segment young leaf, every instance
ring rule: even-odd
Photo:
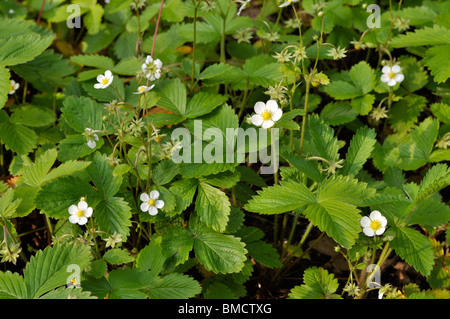
[[[82,270],[87,266],[92,258],[90,250],[87,246],[78,245],[72,243],[63,245],[49,246],[42,251],[38,251],[31,259],[24,271],[24,275],[28,298],[37,298],[53,289],[66,284],[69,273],[68,272],[69,266],[75,264]]]
[[[410,228],[396,227],[392,229],[395,233],[394,239],[390,242],[396,253],[425,277],[429,275],[434,265],[434,255],[432,247],[427,237],[415,230]]]
[[[376,134],[374,130],[366,126],[362,128],[358,129],[351,142],[348,150],[342,171],[342,175],[351,175],[356,176],[372,153],[374,146],[376,142]]]
[[[246,259],[247,250],[244,248],[245,244],[241,242],[239,238],[230,235],[208,232],[200,232],[194,239],[194,247],[195,255],[199,262],[204,266],[206,270],[212,271],[215,273],[235,273],[240,271],[244,266],[244,262]]]
[[[306,269],[303,276],[304,280],[304,285],[294,287],[291,291],[289,295],[289,299],[341,299],[340,295],[336,294],[335,293],[339,286],[338,281],[333,274],[329,274],[327,270],[320,268],[314,267]]]

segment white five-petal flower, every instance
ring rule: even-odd
[[[148,87],[146,86],[139,86],[137,90],[137,92],[133,92],[133,94],[141,94],[149,91],[156,85],[152,85]]]
[[[140,209],[144,212],[148,212],[149,214],[153,216],[157,214],[158,213],[158,209],[160,209],[165,205],[164,201],[158,199],[160,195],[158,191],[154,190],[149,193],[150,194],[144,193],[140,194],[140,199],[143,203],[140,205]]]
[[[85,128],[85,131],[84,136],[86,137],[87,141],[87,145],[92,149],[96,147],[96,141],[100,140],[99,139],[98,135],[94,133],[91,132],[94,131],[90,128]]]
[[[386,228],[387,224],[387,219],[378,211],[376,210],[371,212],[369,216],[365,216],[361,218],[360,222],[363,229],[364,234],[370,237],[372,237],[375,235],[382,235],[384,232]]]
[[[382,72],[381,79],[382,82],[387,83],[388,86],[394,86],[398,83],[402,82],[404,80],[404,76],[401,72],[401,67],[397,64],[392,66],[392,67],[387,65],[382,68]]]
[[[92,208],[88,206],[87,202],[81,199],[77,205],[71,205],[68,210],[70,215],[69,220],[71,223],[76,224],[83,225],[87,223],[88,219],[88,217],[92,216],[93,210]]]
[[[145,61],[142,65],[141,67],[142,71],[145,75],[148,80],[153,81],[160,78],[161,74],[162,63],[159,59],[153,60],[153,58],[149,55],[148,55]]]
[[[10,95],[14,94],[19,87],[20,86],[18,82],[17,84],[14,80],[11,79],[10,81],[10,85],[8,94]]]
[[[283,113],[281,109],[278,106],[277,102],[274,100],[270,100],[266,103],[262,102],[257,102],[254,107],[254,110],[256,114],[251,117],[251,121],[253,125],[257,126],[261,126],[262,128],[267,129],[273,126],[281,117]]]
[[[106,88],[112,83],[114,76],[113,76],[111,71],[110,70],[106,70],[104,75],[102,74],[101,74],[97,76],[97,80],[99,83],[94,84],[94,88],[99,89],[104,89]]]

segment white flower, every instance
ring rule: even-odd
[[[98,135],[94,133],[92,133],[92,129],[90,128],[86,128],[85,131],[84,136],[86,137],[87,141],[87,145],[92,149],[96,147],[96,141],[100,140],[99,139]]]
[[[258,102],[255,104],[254,109],[256,114],[251,117],[252,124],[256,126],[260,126],[265,129],[272,127],[281,117],[283,113],[281,109],[277,107],[279,106],[275,100],[270,100],[266,102],[268,103]]]
[[[155,85],[152,85],[148,87],[146,86],[139,86],[137,90],[137,92],[133,92],[133,94],[141,94],[147,92],[152,89]]]
[[[165,202],[161,200],[158,200],[159,196],[160,195],[158,191],[154,190],[149,193],[151,194],[143,193],[140,195],[140,199],[143,203],[140,205],[140,209],[144,212],[148,212],[149,214],[153,216],[157,214],[158,213],[158,209],[160,209],[164,206]]]
[[[370,237],[372,237],[375,235],[379,235],[383,234],[386,228],[387,224],[387,219],[383,216],[382,216],[380,212],[375,210],[371,212],[370,216],[365,216],[361,218],[360,222],[363,229],[364,234]]]
[[[99,89],[104,89],[108,87],[112,82],[113,80],[113,76],[111,71],[110,70],[106,70],[104,75],[102,74],[101,74],[97,76],[97,80],[99,83],[94,84],[94,88]]]
[[[291,4],[292,3],[300,1],[298,0],[287,0],[287,1],[283,3],[280,5],[278,6],[281,7],[285,7]]]
[[[141,67],[142,71],[145,75],[148,80],[153,81],[160,78],[161,74],[162,63],[159,59],[153,60],[153,58],[149,55],[148,55],[145,61],[142,65]]]
[[[404,75],[399,72],[401,72],[401,68],[399,65],[395,65],[391,67],[386,65],[382,68],[382,72],[381,81],[385,83],[389,86],[394,86],[398,83],[403,81],[404,79]]]
[[[68,210],[70,215],[69,220],[71,223],[76,224],[83,225],[87,223],[88,219],[92,214],[93,210],[90,206],[89,208],[87,202],[83,200],[79,200],[81,201],[76,205],[71,205]]]
[[[13,80],[11,78],[10,83],[9,90],[8,94],[10,95],[14,94],[19,87],[20,86],[19,83],[17,83]]]

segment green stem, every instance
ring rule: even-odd
[[[197,1],[193,0],[192,1],[194,5],[194,9],[193,28],[193,45],[192,60],[192,64],[191,83],[191,92],[193,91],[195,83],[195,66],[196,58],[195,60],[196,50],[196,31],[197,21],[196,23],[197,18],[197,14],[198,6],[200,2],[195,2]]]
[[[301,157],[303,148],[305,131],[307,114],[308,107],[309,89],[310,83],[310,79],[308,78],[306,82],[305,101],[304,106],[304,110],[305,114],[303,117],[302,121],[301,134],[299,152],[299,157],[300,155]]]
[[[92,227],[91,232],[92,234],[95,247],[96,248],[97,258],[100,259],[100,254],[97,241],[96,238],[94,225],[92,217],[91,219],[91,223]]]

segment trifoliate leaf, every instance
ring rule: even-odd
[[[339,295],[335,293],[339,286],[338,281],[333,274],[329,274],[327,270],[321,268],[313,267],[306,270],[303,275],[304,281],[303,285],[294,287],[289,294],[289,298],[294,299],[342,299]]]

